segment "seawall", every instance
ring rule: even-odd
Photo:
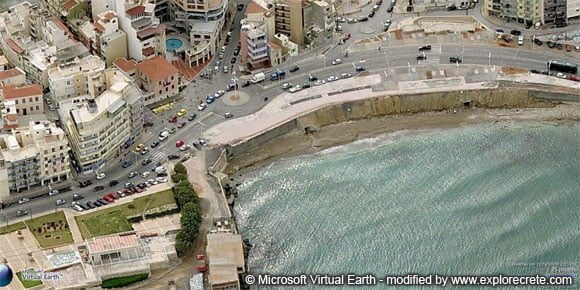
[[[220,166],[227,174],[279,156],[292,155],[291,153],[316,151],[331,146],[350,142],[362,136],[369,136],[372,131],[383,132],[380,127],[386,127],[390,125],[370,121],[383,119],[390,117],[416,115],[429,112],[455,111],[460,113],[446,118],[457,119],[455,123],[461,123],[461,112],[472,112],[482,109],[550,108],[555,107],[561,101],[544,99],[545,92],[523,88],[502,87],[486,90],[461,91],[407,95],[386,95],[373,98],[343,103],[326,107],[287,122],[265,133],[241,143],[226,146],[227,165]],[[347,126],[356,127],[354,123],[365,119],[369,126],[359,126],[360,132],[347,132],[338,130],[336,138],[331,142],[316,140],[317,135],[321,135],[329,126],[344,123],[343,129]],[[449,126],[449,120],[432,116],[421,121],[426,123],[420,126],[413,126],[412,122],[406,122],[411,127],[428,127]],[[400,122],[402,126],[392,128],[392,130],[405,130],[404,122]],[[566,95],[560,97],[565,99]]]

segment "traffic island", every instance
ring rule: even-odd
[[[222,98],[222,102],[227,106],[234,107],[242,106],[248,102],[250,97],[247,93],[240,91],[230,91],[225,94]]]

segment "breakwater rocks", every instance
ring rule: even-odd
[[[492,109],[541,108],[552,108],[561,102],[547,100],[536,97],[537,91],[520,88],[505,87],[486,90],[460,91],[406,95],[387,95],[328,106],[293,120],[254,138],[235,146],[227,146],[227,162],[226,173],[231,173],[273,158],[291,156],[318,151],[322,149],[348,143],[361,138],[366,138],[398,130],[443,127],[455,127],[465,124],[471,124],[495,120],[488,111]]]

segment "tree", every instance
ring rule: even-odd
[[[187,175],[187,170],[184,165],[180,162],[174,165],[174,171],[176,174],[180,174]]]
[[[187,175],[180,173],[176,173],[172,175],[171,174],[171,178],[174,183],[177,184],[184,181],[188,181]]]

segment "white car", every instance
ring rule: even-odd
[[[523,45],[524,43],[524,39],[523,35],[520,35],[518,38],[518,45]]]
[[[54,203],[58,206],[61,205],[66,204],[66,200],[64,199],[59,199]]]
[[[314,85],[317,86],[325,84],[327,82],[324,80],[318,80],[314,82]]]
[[[53,196],[59,194],[59,191],[57,189],[53,189],[55,190],[51,190],[49,193],[49,196]]]
[[[79,212],[85,211],[84,210],[80,205],[76,204],[72,206],[72,208]]]
[[[159,136],[159,140],[160,142],[165,140],[169,137],[169,133],[168,131],[164,131],[160,133]]]
[[[300,85],[295,85],[295,86],[290,88],[289,91],[290,93],[294,93],[299,91],[303,89],[302,88]]]
[[[160,183],[166,183],[168,182],[167,178],[163,177],[157,177],[155,181],[159,182]]]
[[[183,145],[178,149],[181,151],[185,151],[190,149],[191,147],[190,145],[186,144],[184,145]]]
[[[142,173],[141,174],[142,179],[143,178],[147,178],[150,174],[151,173],[147,171]]]
[[[159,182],[154,179],[148,179],[147,182],[152,185],[157,185]]]
[[[559,78],[566,79],[567,77],[567,75],[563,73],[559,72],[555,75]]]
[[[205,147],[209,146],[208,145],[207,141],[203,139],[199,139],[198,142],[201,146]]]
[[[218,98],[224,95],[225,93],[225,91],[221,90],[218,91],[214,94],[215,98]]]
[[[198,105],[197,108],[198,111],[202,111],[206,109],[207,108],[207,104],[206,103],[202,103]]]
[[[334,65],[337,65],[342,63],[342,60],[339,58],[338,58],[332,61],[333,66]]]
[[[352,77],[352,74],[348,73],[342,73],[340,78],[343,79],[349,78]]]
[[[282,85],[282,89],[285,90],[287,90],[291,88],[292,87],[292,83],[288,82],[286,82]]]
[[[334,76],[329,76],[327,79],[328,82],[332,82],[338,80],[338,77]]]
[[[97,180],[101,180],[105,178],[107,176],[103,173],[97,173],[96,178]]]
[[[23,204],[28,202],[31,201],[27,198],[23,198],[18,201],[19,204]]]

